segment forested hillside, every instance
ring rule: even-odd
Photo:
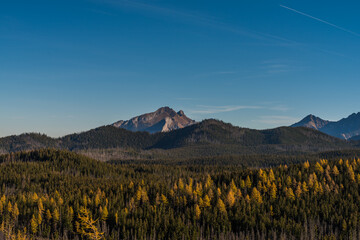
[[[9,237],[17,235],[23,239],[39,239],[43,238],[64,239],[243,239],[247,237],[251,239],[345,239],[358,239],[360,235],[359,189],[360,185],[360,159],[319,160],[315,162],[259,169],[250,169],[239,166],[203,165],[160,165],[126,164],[114,165],[93,160],[71,152],[54,150],[39,150],[0,156],[0,231]]]
[[[236,127],[218,120],[205,120],[199,123],[180,129],[164,133],[151,134],[147,132],[133,132],[111,126],[104,126],[84,132],[70,135],[55,139],[39,134],[25,134],[17,136],[12,136],[0,139],[0,153],[4,153],[45,148],[65,149],[77,152],[85,152],[91,156],[103,160],[108,160],[130,158],[136,153],[138,158],[154,158],[159,159],[160,155],[172,158],[208,157],[230,155],[269,154],[289,153],[296,154],[312,153],[335,150],[358,148],[358,144],[338,139],[312,129],[284,127],[266,130],[258,130]],[[107,153],[113,148],[112,155]]]

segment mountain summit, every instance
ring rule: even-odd
[[[162,132],[166,132],[186,127],[191,125],[195,123],[195,121],[187,117],[181,109],[178,113],[171,108],[167,107],[162,107],[154,112],[148,113],[138,116],[126,121],[119,121],[112,124],[112,126],[119,128],[123,128],[132,131],[146,131],[151,133]]]
[[[348,140],[359,135],[360,135],[360,112],[358,113],[354,113],[349,116],[338,121],[327,121],[312,115],[309,115],[299,122],[292,125],[291,127],[306,127],[315,129],[332,136]]]
[[[326,126],[331,121],[324,120],[311,114],[307,116],[299,122],[292,125],[291,127],[299,127],[299,126],[311,128],[317,130],[319,130]]]

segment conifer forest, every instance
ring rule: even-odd
[[[68,151],[47,149],[7,154],[0,156],[0,238],[9,239],[179,239],[360,239],[360,233],[360,159],[354,158],[319,159],[315,161],[261,168],[227,164],[210,165],[202,164],[183,164],[108,163],[99,161]]]

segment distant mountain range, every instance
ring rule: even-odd
[[[59,138],[52,138],[45,135],[31,133],[0,138],[0,153],[23,151],[45,148],[67,149],[73,151],[79,151],[85,154],[95,153],[96,157],[103,159],[116,158],[121,158],[125,155],[131,158],[138,158],[140,154],[146,153],[149,159],[156,159],[161,152],[161,158],[188,157],[212,157],[219,156],[265,154],[298,154],[358,148],[360,144],[356,141],[347,141],[338,138],[348,139],[357,135],[356,129],[360,129],[358,122],[359,114],[353,114],[348,118],[335,122],[326,121],[312,115],[308,116],[298,123],[288,127],[283,127],[265,130],[259,130],[237,127],[221,121],[212,119],[196,122],[187,117],[183,111],[176,112],[168,107],[163,107],[152,113],[144,114],[126,121],[120,121],[110,125],[96,128],[85,132],[72,134]]]
[[[327,121],[313,115],[309,115],[307,116],[299,122],[290,126],[293,127],[306,127],[314,129],[335,137],[348,140],[360,140],[360,112],[352,114],[346,118],[344,118],[338,121]]]
[[[151,133],[162,132],[166,132],[174,130],[183,128],[191,125],[195,123],[195,121],[187,117],[181,109],[178,113],[172,109],[168,107],[163,107],[153,112],[149,113],[138,116],[131,119],[127,121],[120,121],[116,122],[112,125],[118,128],[123,128],[132,131],[145,131]]]
[[[297,128],[287,127],[283,127],[266,130],[258,130],[236,127],[224,122],[210,119],[179,129],[167,132],[160,132],[152,134],[142,131],[133,132],[125,129],[115,127],[111,125],[101,127],[84,132],[65,136],[60,138],[51,138],[44,135],[34,134],[24,134],[17,136],[13,136],[0,138],[0,153],[23,151],[44,148],[48,148],[67,149],[73,151],[80,151],[85,153],[92,152],[100,152],[105,155],[117,148],[120,152],[129,148],[131,153],[142,151],[148,152],[161,150],[166,158],[181,157],[194,157],[236,155],[263,154],[300,153],[312,153],[335,150],[348,149],[355,148],[352,143],[330,136],[313,129],[301,127]],[[122,154],[115,157],[121,158]],[[106,155],[101,158],[107,159]],[[108,151],[105,149],[113,149]]]

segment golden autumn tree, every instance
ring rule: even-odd
[[[235,195],[232,189],[230,189],[227,195],[226,201],[229,206],[232,207],[234,205],[235,201]]]
[[[52,213],[53,217],[53,219],[55,223],[58,223],[60,219],[60,214],[58,209],[56,207],[53,211],[53,215]]]
[[[292,189],[293,188],[287,188],[285,189],[286,193],[286,197],[289,199],[293,201],[294,199],[295,201],[295,195]]]
[[[261,194],[257,189],[255,186],[252,190],[251,197],[251,199],[260,204],[261,203],[263,202]]]
[[[19,211],[17,203],[15,203],[12,210],[12,215],[15,220],[18,216],[19,214]]]
[[[333,176],[338,176],[339,175],[339,171],[336,165],[335,165],[332,170],[332,173],[335,175]]]
[[[97,228],[96,225],[97,220],[93,220],[90,215],[89,211],[84,207],[81,207],[78,214],[79,224],[77,231],[80,234],[85,238],[91,240],[97,240],[104,239],[103,236],[104,233],[100,232]]]
[[[320,173],[323,173],[324,171],[323,167],[322,166],[318,161],[315,165],[315,170]]]
[[[251,180],[250,179],[249,175],[248,175],[245,181],[246,186],[247,188],[251,188],[252,184]]]
[[[51,213],[49,209],[46,210],[46,215],[45,215],[47,222],[51,222],[49,221],[53,218],[52,217]]]
[[[101,201],[101,190],[98,188],[97,192],[95,196],[94,203],[96,207],[98,207]]]
[[[235,196],[238,200],[239,199],[242,197],[242,193],[240,189],[237,189],[236,194],[235,192]]]
[[[203,207],[207,207],[206,208],[211,206],[211,204],[210,199],[208,195],[205,195],[204,199],[203,200]]]
[[[311,166],[310,165],[309,161],[307,161],[303,163],[304,168],[307,169]]]
[[[161,202],[165,205],[169,204],[168,203],[168,200],[166,196],[163,194],[161,194]]]
[[[289,175],[286,179],[286,184],[287,186],[291,186],[292,182],[292,179]]]
[[[305,194],[306,193],[309,191],[308,188],[308,187],[305,181],[302,183],[302,190]]]
[[[233,179],[232,180],[230,184],[230,188],[234,193],[237,192],[237,187]]]
[[[352,182],[355,182],[355,174],[353,169],[351,165],[348,167],[348,173],[349,177]]]
[[[181,177],[178,182],[178,187],[181,191],[182,190],[184,189],[184,183]]]
[[[301,187],[301,183],[300,182],[297,186],[296,190],[295,191],[296,197],[299,198],[300,198],[300,197],[302,193]]]
[[[217,203],[217,207],[222,214],[226,214],[227,213],[225,204],[224,203],[221,199],[222,198],[219,198]]]
[[[195,219],[198,219],[196,220],[200,219],[201,212],[200,208],[198,204],[196,204],[195,207]]]
[[[139,186],[135,194],[135,200],[138,202],[141,200],[142,192],[141,186]]]
[[[102,209],[100,218],[102,221],[106,221],[108,217],[108,210],[106,206],[105,205],[103,209]]]
[[[277,188],[275,184],[276,183],[272,183],[270,190],[270,196],[272,200],[273,198],[273,200],[277,198]]]
[[[205,184],[205,189],[207,189],[211,188],[213,183],[210,175],[208,173],[207,176]]]
[[[269,173],[269,177],[268,177],[270,182],[271,182],[275,181],[275,177],[274,173],[272,169],[270,169]]]
[[[36,234],[38,230],[38,222],[34,214],[33,213],[31,220],[30,219],[31,232],[34,234]]]

